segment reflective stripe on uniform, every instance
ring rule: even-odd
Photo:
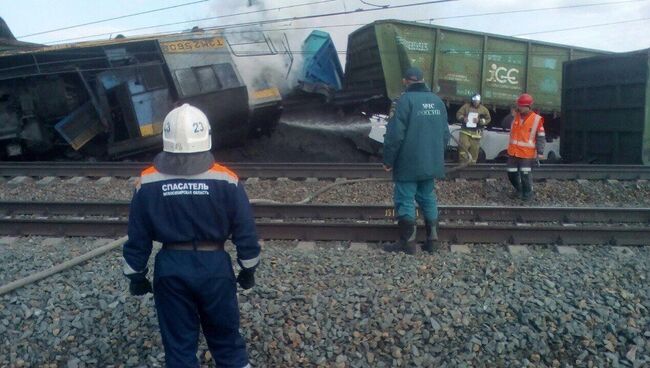
[[[541,116],[536,115],[533,122],[529,136],[527,141],[524,141],[513,139],[510,140],[510,144],[522,147],[529,148],[535,148],[536,145],[534,140],[541,120]],[[545,136],[544,131],[540,132],[540,136]]]
[[[516,167],[508,167],[507,170],[507,172],[517,172],[518,170],[518,168]]]
[[[137,271],[132,268],[124,258],[123,261],[123,274],[129,276],[127,275],[139,274],[137,273],[141,273],[144,271]]]
[[[513,139],[511,139],[510,142],[510,144],[530,148],[530,147],[534,148],[535,146],[535,144],[531,142],[526,142]]]
[[[199,174],[187,176],[183,175],[175,175],[165,174],[160,172],[152,166],[144,170],[141,175],[141,185],[167,180],[176,179],[199,180],[220,180],[225,181],[231,184],[237,185],[239,179],[238,179],[237,175],[225,167],[217,164],[214,164],[209,170]]]
[[[252,268],[258,265],[260,260],[260,256],[258,255],[257,257],[250,259],[247,260],[239,259],[239,261],[243,267],[247,269]]]
[[[528,140],[531,143],[533,143],[533,148],[534,146],[533,139],[534,139],[537,133],[538,128],[541,118],[541,116],[540,115],[536,115],[534,119],[532,127]]]
[[[521,167],[521,169],[522,173],[529,172],[533,171],[532,170],[531,167]]]

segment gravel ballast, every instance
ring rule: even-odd
[[[35,237],[0,237],[0,285],[4,285],[14,280],[25,277],[61,263],[107,244],[115,239],[101,238],[73,238]]]
[[[512,256],[501,246],[473,246],[470,255],[448,252],[414,257],[377,251],[371,243],[369,250],[349,251],[347,243],[318,243],[314,251],[297,250],[295,242],[266,242],[263,251],[263,262],[257,273],[257,286],[239,294],[242,328],[254,367],[471,367],[478,366],[593,367],[617,366],[642,367],[650,365],[650,283],[650,250],[647,246],[623,253],[609,247],[581,247],[578,255],[561,255],[548,247],[531,247],[528,254]],[[121,252],[114,251],[79,266],[0,297],[0,366],[92,367],[97,366],[162,366],[164,359],[152,297],[129,297],[126,280],[121,274]],[[13,253],[20,252],[39,258],[48,251],[36,246],[43,238],[18,238],[14,244],[26,245],[14,250],[1,249],[4,282],[20,277],[12,272],[28,261]],[[66,244],[81,250],[96,239],[68,238]],[[202,363],[211,366],[204,342],[200,349]]]
[[[650,181],[566,181],[548,180],[534,183],[535,197],[524,205],[537,206],[609,206],[650,207]],[[107,185],[98,185],[95,180],[85,179],[78,184],[59,180],[44,186],[39,185],[34,181],[18,186],[10,186],[5,182],[0,184],[0,200],[51,201],[75,201],[81,199],[88,201],[130,200],[134,189],[134,181],[115,179]],[[509,198],[512,188],[505,178],[501,180],[445,180],[436,182],[438,200],[440,204],[459,205],[520,205],[521,201]],[[264,199],[286,203],[297,202],[334,181],[276,180],[255,180],[245,184],[249,199]],[[392,204],[393,182],[371,182],[342,185],[337,187],[316,197],[313,203]]]
[[[578,255],[561,255],[549,247],[528,247],[529,252],[515,257],[500,245],[473,246],[470,255],[448,252],[413,257],[379,251],[373,243],[368,250],[350,251],[348,242],[318,243],[315,251],[296,250],[297,242],[267,242],[263,251],[263,262],[257,274],[257,287],[239,294],[243,332],[254,367],[650,367],[650,271],[650,247],[641,247],[622,253],[611,247],[578,247]],[[113,251],[91,261],[0,297],[0,367],[164,367],[164,357],[152,296],[134,297],[128,295],[120,251]],[[535,182],[535,198],[524,206],[650,206],[650,184],[646,181],[547,181]],[[22,237],[0,239],[0,286],[41,270],[108,243],[112,239]],[[134,189],[133,180],[113,179],[101,185],[94,179],[56,180],[44,185],[32,180],[15,187],[0,179],[0,200],[79,201],[130,200]],[[507,196],[511,189],[504,175],[503,180],[448,180],[436,182],[439,203],[449,205],[523,205]],[[260,180],[245,183],[249,198],[291,203],[301,200],[333,181]],[[317,197],[313,203],[391,204],[392,182],[342,185]],[[199,350],[202,366],[213,366],[204,341]]]

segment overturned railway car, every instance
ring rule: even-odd
[[[344,90],[335,97],[341,104],[373,101],[387,109],[389,101],[399,96],[403,89],[401,82],[403,71],[410,66],[418,66],[423,70],[426,81],[450,107],[450,117],[474,93],[480,93],[484,104],[493,111],[493,123],[498,124],[501,118],[508,113],[510,107],[521,93],[527,92],[533,95],[536,101],[534,107],[544,114],[552,135],[559,136],[560,132],[558,116],[561,110],[562,62],[598,55],[606,53],[601,51],[513,38],[400,20],[380,20],[362,27],[349,35],[348,40]]]
[[[585,162],[603,164],[639,164],[650,165],[650,49],[640,51],[599,56],[564,63],[563,96],[562,116],[565,118],[562,127],[561,149],[562,155],[568,162]]]
[[[259,90],[249,91],[236,67],[227,39],[218,32],[194,32],[152,37],[127,38],[45,47],[18,47],[0,53],[0,159],[72,157],[92,157],[114,159],[158,149],[162,146],[161,134],[163,118],[176,105],[188,102],[204,110],[212,125],[213,148],[241,145],[251,135],[271,132],[279,119],[281,108],[281,95],[276,87],[266,86]]]

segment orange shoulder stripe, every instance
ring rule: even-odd
[[[141,176],[144,176],[153,174],[158,173],[158,170],[153,166],[151,166],[145,169],[141,172]]]
[[[227,174],[231,176],[236,180],[239,180],[238,176],[232,171],[226,167],[215,163],[211,169],[210,167],[210,171],[223,173]]]

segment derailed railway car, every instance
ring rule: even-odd
[[[4,20],[0,16],[0,52],[5,51],[12,50],[23,47],[33,47],[42,46],[37,44],[26,42],[18,41],[16,39]]]
[[[598,56],[564,63],[563,96],[562,116],[565,118],[562,127],[561,149],[562,155],[568,162],[585,162],[601,164],[641,164],[650,165],[650,49],[619,54]]]
[[[450,117],[474,93],[481,93],[483,102],[493,113],[493,123],[497,124],[508,112],[519,94],[527,92],[535,97],[535,106],[546,118],[549,137],[559,136],[560,132],[558,116],[561,110],[562,62],[606,53],[601,51],[519,39],[509,37],[398,20],[380,20],[364,26],[350,34],[348,40],[344,90],[337,98],[341,104],[373,101],[386,110],[390,100],[399,96],[403,89],[401,82],[402,73],[410,66],[418,66],[423,70],[426,81],[449,106]]]
[[[0,53],[0,159],[33,158],[43,159],[63,156],[80,158],[86,156],[108,159],[120,158],[160,148],[163,117],[176,105],[187,102],[204,110],[212,125],[215,148],[242,144],[249,135],[271,132],[277,123],[282,106],[280,93],[274,86],[249,91],[236,67],[226,38],[219,31],[207,32],[200,31],[151,37],[121,38],[105,41],[80,43],[46,47],[19,47]]]
[[[326,101],[330,101],[336,93],[341,91],[343,84],[344,74],[333,42],[328,33],[314,29],[302,44],[302,51],[304,58],[302,69],[300,75],[297,88],[305,92],[318,94],[324,96]]]

